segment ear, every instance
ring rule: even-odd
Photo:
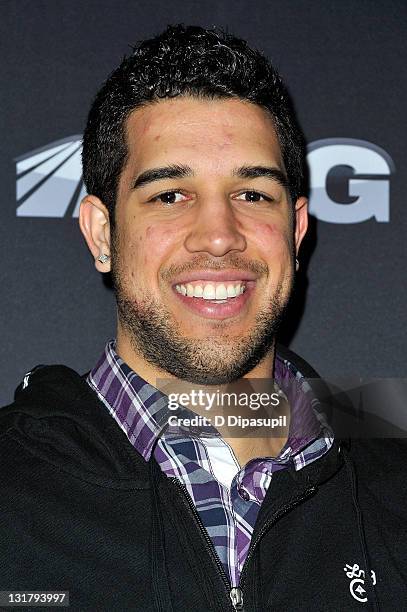
[[[107,209],[100,199],[92,195],[86,195],[81,202],[79,214],[79,222],[80,228],[95,261],[95,267],[100,272],[109,272],[111,268],[110,260],[105,263],[99,262],[98,257],[103,254],[110,257],[110,231],[109,214]]]
[[[295,232],[294,236],[295,242],[295,248],[296,256],[298,256],[299,249],[302,241],[306,233],[308,226],[308,201],[306,197],[301,197],[296,200],[294,215],[295,219]]]

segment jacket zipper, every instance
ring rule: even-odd
[[[182,493],[182,499],[186,501],[191,512],[199,526],[202,535],[207,545],[207,549],[211,557],[218,569],[225,586],[226,591],[231,601],[233,610],[237,612],[244,612],[243,589],[247,572],[248,563],[253,556],[255,548],[266,531],[282,517],[286,513],[300,503],[314,494],[318,487],[314,486],[309,489],[303,494],[289,504],[285,506],[278,512],[274,516],[274,517],[265,523],[254,541],[252,540],[241,574],[238,587],[231,587],[230,582],[217,555],[209,535],[202,522],[198,512],[190,495],[185,485],[180,482],[176,477],[170,478]]]
[[[190,511],[194,517],[199,527],[206,544],[206,547],[218,569],[225,586],[226,592],[232,603],[233,609],[240,612],[244,612],[243,607],[239,607],[239,595],[236,594],[237,588],[231,588],[230,582],[227,576],[216,552],[210,537],[202,522],[202,521],[186,486],[183,484],[176,478],[171,477],[170,480],[172,480],[177,488],[182,492],[181,496],[183,500],[187,502]]]
[[[240,589],[243,589],[246,577],[248,563],[253,556],[255,548],[260,540],[268,529],[278,521],[281,517],[300,503],[314,494],[318,487],[313,486],[289,504],[280,509],[270,520],[265,523],[260,531],[257,535],[256,539],[251,542],[248,553],[241,574],[239,584]]]

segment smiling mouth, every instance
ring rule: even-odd
[[[174,289],[180,294],[188,298],[193,298],[210,301],[214,303],[225,303],[236,298],[241,295],[246,291],[246,281],[215,282],[201,281],[191,281],[193,282],[182,284],[177,284]]]
[[[220,320],[229,319],[243,315],[246,311],[248,303],[254,291],[256,280],[240,279],[236,278],[224,278],[219,281],[208,279],[187,280],[173,285],[173,290],[180,303],[188,310],[198,316],[207,319],[216,319]]]

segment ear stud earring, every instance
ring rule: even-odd
[[[297,257],[295,260],[296,267],[296,271],[300,270],[299,269],[299,261]]]
[[[105,264],[108,260],[109,262],[110,257],[107,255],[103,253],[102,253],[98,256],[97,260],[103,264]]]

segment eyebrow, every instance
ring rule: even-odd
[[[191,167],[184,165],[173,164],[168,166],[149,169],[141,173],[134,182],[132,189],[140,188],[153,182],[165,179],[176,179],[194,176],[195,174]],[[244,165],[233,170],[232,175],[240,178],[253,179],[261,177],[267,178],[277,182],[284,188],[288,188],[289,184],[288,179],[285,173],[277,167],[271,166],[254,165],[252,166]]]
[[[138,176],[133,185],[133,189],[142,187],[150,183],[164,179],[178,179],[193,176],[194,174],[192,170],[189,166],[179,165],[175,164],[164,167],[149,169],[143,172]]]
[[[234,170],[232,174],[240,178],[252,179],[260,177],[268,178],[279,183],[282,187],[287,188],[289,187],[289,183],[288,179],[286,175],[283,171],[276,167],[272,166],[273,167],[258,165],[253,166],[242,166]]]

